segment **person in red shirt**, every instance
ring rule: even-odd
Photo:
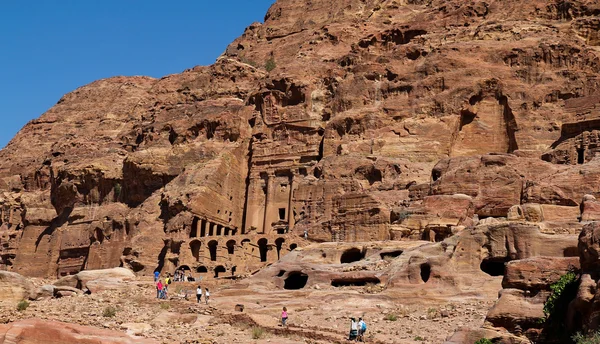
[[[162,291],[163,287],[162,282],[161,283],[160,279],[156,285],[157,293],[157,298],[161,298]]]
[[[283,307],[283,310],[281,316],[282,326],[285,327],[288,318],[287,309],[286,307]]]

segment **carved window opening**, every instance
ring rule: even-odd
[[[226,244],[228,252],[228,254],[233,255],[235,250],[236,241],[234,240],[229,240]]]
[[[297,244],[294,243],[289,246],[289,250],[292,251],[296,249],[297,248]]]
[[[207,273],[208,271],[206,267],[204,266],[200,266],[195,270],[199,273]]]
[[[210,257],[211,261],[216,261],[217,259],[217,248],[218,242],[215,240],[213,240],[208,243],[209,253],[210,251]]]
[[[585,151],[584,147],[579,147],[577,150],[577,163],[580,164],[584,164],[585,162]]]
[[[284,242],[285,242],[285,239],[283,238],[279,238],[275,240],[275,241],[277,252],[278,261],[281,258],[280,255],[281,250]]]
[[[285,208],[279,208],[279,219],[281,220],[285,220],[286,210]]]
[[[267,258],[268,248],[268,240],[265,238],[261,238],[263,239],[259,239],[257,243],[259,247],[260,257],[261,262],[266,262],[268,257]]]
[[[197,240],[193,240],[195,241],[190,242],[190,247],[193,258],[194,257],[196,261],[199,261],[200,255],[201,242]]]
[[[215,224],[211,223],[209,225],[209,231],[208,235],[210,236],[214,236],[214,230]]]

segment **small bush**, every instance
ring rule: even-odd
[[[414,341],[425,341],[425,340],[424,338],[420,336],[416,336],[414,339]]]
[[[116,314],[116,310],[115,308],[111,306],[108,306],[104,309],[103,313],[103,317],[114,317]]]
[[[474,343],[476,344],[492,344],[494,343],[490,340],[486,338],[483,338],[479,339],[479,340]]]
[[[260,339],[264,337],[264,329],[261,327],[253,327],[252,330],[252,338],[255,339]]]
[[[17,305],[17,310],[19,311],[23,311],[27,309],[30,304],[29,302],[25,300],[21,300]]]
[[[276,68],[276,64],[274,59],[272,56],[270,59],[266,61],[265,66],[265,70],[266,68],[267,72],[270,72]]]
[[[160,308],[164,310],[166,310],[170,309],[170,304],[165,302],[164,302],[160,304]]]
[[[595,332],[587,335],[584,335],[580,333],[575,334],[572,338],[573,342],[576,344],[600,344],[600,330],[599,332]]]
[[[398,317],[394,314],[390,314],[392,313],[388,314],[384,317],[384,320],[391,321],[397,321]]]

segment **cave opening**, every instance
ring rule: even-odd
[[[492,258],[488,257],[488,258],[483,259],[480,265],[480,270],[491,276],[503,276],[505,272],[505,267],[506,263],[510,260],[508,257]]]
[[[421,264],[420,269],[420,276],[423,282],[426,283],[427,283],[430,278],[431,274],[431,266],[427,263],[423,263],[425,264]]]
[[[362,260],[364,258],[364,254],[360,249],[356,248],[352,248],[343,252],[343,253],[340,259],[340,263],[345,264],[346,264]]]
[[[360,278],[345,278],[333,279],[331,283],[332,287],[357,286],[365,286],[368,284],[379,284],[380,282],[379,278],[373,277],[364,277]]]
[[[385,260],[386,259],[390,259],[395,258],[401,255],[404,252],[401,250],[397,250],[395,251],[381,252],[380,255],[381,259]]]
[[[284,285],[284,289],[289,290],[296,290],[304,288],[306,286],[308,279],[308,275],[305,274],[300,272],[291,272],[285,280]]]

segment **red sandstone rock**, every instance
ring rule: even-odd
[[[506,264],[506,270],[502,284],[503,288],[511,288],[536,292],[540,290],[548,290],[550,285],[558,281],[560,277],[570,270],[579,270],[579,257],[560,258],[556,257],[537,257],[512,261]]]
[[[136,338],[115,331],[105,330],[54,321],[47,321],[35,319],[29,319],[13,323],[0,325],[0,343],[31,344],[132,344],[157,343],[156,341],[148,339]]]

